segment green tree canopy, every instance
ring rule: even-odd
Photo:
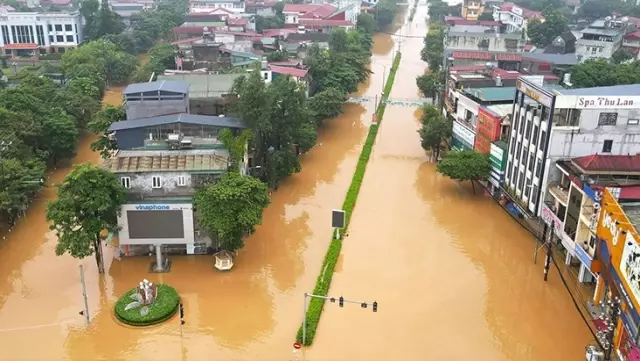
[[[308,103],[310,111],[318,126],[320,126],[324,120],[336,117],[343,113],[345,97],[343,92],[335,88],[327,88],[317,93],[313,97],[309,98]]]
[[[482,13],[478,18],[479,21],[494,21],[494,18],[492,13],[490,12],[486,12],[486,11]]]
[[[45,176],[45,165],[40,160],[34,159],[23,161],[13,158],[0,160],[0,169],[2,172],[2,177],[0,177],[0,211],[4,220],[6,220],[12,226],[20,212],[25,210],[31,197],[35,195],[37,191],[41,189],[43,185]]]
[[[219,248],[229,251],[236,251],[244,246],[244,237],[253,232],[256,226],[261,223],[263,210],[269,203],[269,198],[267,186],[257,179],[250,176],[243,176],[236,172],[229,172],[220,177],[217,183],[200,190],[195,197],[195,205],[200,214],[199,225],[213,237],[217,237]]]
[[[46,216],[48,221],[52,222],[50,229],[55,230],[58,237],[58,243],[55,250],[57,255],[68,253],[75,258],[82,258],[95,254],[100,274],[105,272],[101,252],[101,243],[103,231],[116,232],[118,227],[117,218],[121,205],[125,203],[126,192],[115,174],[88,163],[74,166],[73,170],[66,176],[64,182],[58,186],[58,199],[47,204]]]
[[[450,11],[449,6],[447,3],[441,0],[435,0],[429,2],[429,7],[428,14],[433,24],[440,20],[443,20],[443,17],[448,16]]]
[[[422,125],[418,132],[420,136],[423,149],[432,151],[436,159],[438,159],[443,142],[451,136],[452,124],[449,119],[441,115],[438,109],[430,105],[425,105],[422,110],[421,121]]]
[[[635,58],[635,56],[631,50],[624,48],[620,48],[612,54],[612,58],[613,62],[618,64],[626,62]]]
[[[426,62],[427,62],[429,67],[432,72],[438,71],[443,66],[444,42],[444,34],[439,24],[435,23],[431,23],[427,34],[424,39],[424,46],[421,52],[421,59]]]
[[[416,83],[418,88],[424,97],[431,98],[434,102],[437,92],[438,94],[440,84],[444,81],[442,72],[436,71],[421,75],[416,78]]]
[[[553,9],[554,10],[545,11],[544,15],[545,17],[545,22],[535,19],[529,22],[527,26],[527,34],[533,44],[540,47],[546,46],[552,43],[555,38],[563,34],[564,32],[569,31],[568,20],[560,11]]]
[[[226,149],[229,151],[231,163],[229,171],[239,171],[240,164],[243,160],[248,143],[251,137],[251,133],[248,129],[235,136],[230,129],[225,129],[220,132],[219,137]]]
[[[375,18],[371,14],[365,13],[359,13],[357,20],[357,29],[362,32],[366,34],[373,35],[377,25]]]
[[[616,64],[604,59],[597,59],[593,60],[588,60],[573,67],[571,71],[571,82],[574,88],[592,87],[609,86],[625,84],[633,84],[640,83],[640,62],[636,61],[629,63]]]
[[[122,51],[118,51],[116,45],[108,41],[102,40],[96,40],[88,43],[78,48],[63,54],[62,59],[62,63],[65,74],[69,74],[71,78],[84,77],[94,79],[98,76],[103,78],[109,84],[122,84],[131,76],[136,69],[137,63],[137,59],[134,55],[126,53]],[[85,67],[90,67],[90,70],[86,71]]]
[[[98,135],[98,139],[91,144],[91,150],[100,153],[103,159],[106,159],[112,156],[112,152],[117,149],[117,145],[115,139],[107,134],[108,129],[112,123],[123,120],[126,120],[126,112],[124,106],[120,105],[120,106],[107,105],[95,114],[91,121],[88,125],[88,129],[92,132]]]
[[[375,18],[377,25],[377,29],[384,29],[394,22],[398,7],[395,0],[379,0],[376,5],[376,12],[375,10],[376,18]]]
[[[475,193],[475,187],[472,183],[475,181],[484,179],[489,176],[491,167],[490,164],[489,155],[472,151],[451,151],[447,153],[441,161],[437,164],[436,168],[438,172],[452,179],[459,181],[471,181]]]

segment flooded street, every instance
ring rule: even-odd
[[[287,179],[273,197],[255,234],[247,240],[231,273],[215,273],[210,256],[174,256],[170,274],[148,274],[149,256],[107,261],[108,273],[99,277],[93,256],[81,261],[67,256],[55,257],[55,236],[44,220],[45,201],[55,198],[54,184],[62,180],[70,168],[54,170],[47,182],[47,188],[0,245],[0,360],[261,360],[293,360],[292,343],[302,319],[303,293],[312,291],[331,236],[330,210],[341,207],[373,113],[373,103],[347,104],[344,115],[327,122],[314,149],[302,160],[302,172]],[[485,360],[579,360],[590,337],[553,269],[547,283],[542,281],[542,262],[532,265],[533,240],[490,199],[472,195],[470,184],[461,185],[438,176],[419,145],[415,108],[388,107],[369,166],[330,292],[331,296],[380,303],[378,314],[349,304],[343,309],[327,304],[314,345],[299,358],[307,360],[444,360],[448,361]],[[186,325],[181,339],[178,318],[151,328],[129,328],[116,323],[111,312],[116,299],[144,278],[176,287],[185,303]],[[402,45],[403,58],[391,98],[417,98],[415,76],[425,71],[419,55],[426,26],[421,21],[426,15],[426,6],[421,4],[413,25],[407,25],[402,34],[409,36]],[[373,97],[382,91],[383,71],[390,69],[395,40],[388,34],[376,34],[371,79],[360,87],[359,95]],[[84,308],[77,266],[85,264],[91,324],[87,329],[79,312]],[[75,162],[98,162],[99,155],[88,150],[92,137],[82,139]],[[121,99],[117,88],[105,96],[105,103],[118,104]]]
[[[351,222],[349,236],[344,242],[337,272],[334,276],[329,295],[353,300],[379,303],[378,313],[349,304],[342,308],[327,303],[313,345],[306,353],[306,360],[402,360],[563,361],[584,359],[584,347],[590,340],[590,335],[562,285],[556,270],[552,267],[548,282],[543,281],[543,256],[539,256],[538,265],[533,264],[534,239],[489,198],[472,194],[471,184],[455,182],[438,175],[420,147],[418,113],[411,107],[387,107]],[[402,45],[403,57],[390,98],[418,98],[415,77],[425,70],[418,60],[426,27],[422,21],[426,15],[426,5],[420,5],[413,25],[406,25],[405,35],[418,37],[405,39]]]
[[[70,168],[59,169],[52,173],[42,196],[0,244],[0,356],[0,360],[224,360],[288,360],[292,358],[292,344],[302,317],[302,295],[313,288],[331,236],[330,219],[331,209],[340,208],[351,179],[373,112],[371,103],[347,104],[344,115],[327,122],[318,139],[318,145],[302,159],[302,172],[291,177],[273,194],[272,203],[264,212],[263,223],[241,251],[233,271],[225,274],[214,272],[212,256],[172,257],[172,271],[167,274],[148,274],[148,266],[153,257],[125,258],[119,261],[106,258],[107,274],[99,277],[93,256],[80,261],[67,256],[56,257],[54,253],[56,240],[45,221],[45,201],[55,198],[55,184],[63,180]],[[139,283],[144,277],[155,283],[168,283],[179,291],[185,306],[186,322],[182,339],[177,318],[162,325],[145,329],[124,327],[116,323],[112,314],[113,305],[119,296]],[[393,43],[390,35],[376,34],[371,79],[360,87],[359,95],[372,97],[382,92],[384,66],[390,68]],[[84,307],[78,269],[80,262],[85,266],[91,323],[86,329],[79,313]],[[99,162],[99,155],[88,150],[93,137],[86,137],[81,142],[75,162]],[[113,88],[105,96],[104,103],[117,104],[121,102],[120,89]]]

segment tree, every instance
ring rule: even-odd
[[[442,30],[436,22],[429,25],[428,32],[424,39],[424,46],[421,52],[421,59],[429,64],[429,68],[432,72],[437,71],[443,66],[444,42],[444,35]]]
[[[163,43],[158,43],[149,50],[147,58],[147,63],[140,67],[136,70],[135,80],[141,82],[147,82],[153,73],[157,74],[161,74],[167,69],[172,69],[176,67],[175,62],[176,51],[171,44]]]
[[[90,39],[97,39],[109,34],[119,34],[123,32],[125,27],[121,17],[116,13],[112,11],[107,0],[103,0],[100,2],[97,0],[87,0],[81,2],[79,11],[85,20],[85,29],[86,33]]]
[[[25,210],[31,197],[42,188],[45,175],[45,165],[37,159],[22,161],[18,159],[2,159],[0,162],[0,169],[2,172],[2,177],[0,177],[0,209],[3,215],[3,218],[7,220],[12,227],[20,212]]]
[[[563,34],[564,32],[569,31],[568,20],[559,10],[554,9],[544,12],[545,19],[544,23],[537,19],[530,21],[527,26],[527,34],[533,44],[540,47],[546,46],[552,43],[554,39]]]
[[[104,273],[104,267],[101,249],[102,233],[106,231],[113,233],[118,229],[117,218],[121,205],[125,203],[126,192],[116,175],[94,165],[87,163],[74,166],[73,170],[66,176],[64,182],[58,186],[58,199],[47,204],[46,219],[52,223],[50,229],[56,231],[58,242],[55,251],[58,256],[68,252],[73,258],[82,258],[95,254],[97,264],[100,273]]]
[[[571,84],[576,88],[609,86],[627,84],[633,84],[640,83],[640,61],[635,61],[628,63],[616,64],[604,59],[592,59],[574,66],[571,71]]]
[[[269,62],[273,62],[282,61],[286,60],[288,57],[287,53],[284,51],[278,50],[278,51],[267,53],[267,59]]]
[[[586,0],[582,4],[577,11],[577,15],[579,18],[593,20],[600,19],[611,15],[614,10],[615,12],[617,5],[616,7],[615,1]]]
[[[422,127],[417,131],[420,135],[422,148],[426,150],[431,150],[437,159],[439,158],[442,142],[451,136],[452,124],[450,120],[440,114],[438,110],[435,107],[426,105],[423,109],[422,122]]]
[[[229,151],[231,164],[229,170],[230,171],[240,171],[240,163],[243,161],[245,153],[246,152],[248,143],[251,137],[251,132],[247,130],[243,131],[239,135],[235,136],[230,129],[225,129],[220,132],[219,137],[226,149]]]
[[[424,97],[432,99],[432,104],[435,100],[436,94],[438,93],[440,84],[442,84],[442,76],[440,71],[436,71],[416,77],[416,83],[419,90],[420,90]]]
[[[243,176],[235,172],[229,172],[220,177],[217,183],[199,191],[195,198],[195,205],[201,215],[199,221],[200,226],[208,232],[211,237],[217,236],[219,248],[232,252],[244,247],[244,237],[254,231],[256,225],[261,224],[263,209],[269,204],[268,187],[257,179],[250,176]]]
[[[479,21],[494,21],[494,18],[492,13],[490,12],[483,12],[478,18]]]
[[[276,29],[284,27],[284,16],[282,15],[267,17],[259,15],[256,15],[256,32],[262,33],[266,29]]]
[[[75,120],[70,117],[61,107],[56,107],[49,110],[48,115],[42,119],[42,142],[45,150],[49,156],[50,164],[55,165],[62,159],[70,159],[76,154],[76,150],[79,133]]]
[[[449,5],[445,2],[441,0],[436,0],[434,1],[430,1],[429,4],[428,14],[431,21],[435,23],[436,21],[443,20],[443,17],[449,15]]]
[[[437,164],[436,169],[438,172],[452,179],[460,181],[471,181],[474,193],[475,193],[475,187],[473,182],[479,180],[484,179],[489,176],[491,168],[489,157],[489,155],[472,151],[464,150],[466,151],[451,151],[447,153],[441,161]]]
[[[308,103],[310,111],[318,126],[322,124],[324,120],[333,118],[343,113],[344,107],[345,96],[339,89],[333,88],[328,88],[315,94],[313,97],[309,98]]]
[[[379,0],[376,6],[376,12],[375,10],[376,17],[377,29],[384,29],[394,22],[398,7],[394,0]]]
[[[117,144],[114,138],[109,136],[107,133],[110,126],[115,122],[123,120],[126,120],[126,113],[125,109],[122,105],[118,106],[108,105],[95,114],[92,120],[88,125],[88,129],[92,132],[98,135],[98,139],[91,144],[91,150],[93,151],[100,152],[102,158],[105,159],[111,157],[113,151],[117,150]]]
[[[376,28],[376,21],[374,17],[370,14],[366,13],[359,13],[357,20],[357,29],[362,32],[366,34],[373,35]]]
[[[72,78],[83,77],[94,79],[101,78],[109,84],[122,84],[131,76],[136,69],[137,63],[137,58],[133,55],[118,50],[115,44],[105,40],[99,40],[90,42],[78,48],[63,54],[62,59],[62,63],[65,74],[69,74]]]
[[[612,59],[614,63],[618,64],[626,62],[634,59],[636,57],[635,56],[631,50],[624,48],[619,48],[619,49],[615,51],[612,55]]]

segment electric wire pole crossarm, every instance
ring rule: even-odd
[[[369,305],[367,302],[348,300],[341,296],[339,298],[327,296],[317,295],[304,292],[304,297],[303,318],[302,337],[302,344],[305,345],[306,343],[306,323],[307,301],[307,297],[321,299],[330,301],[332,303],[338,302],[340,307],[344,307],[344,303],[360,304],[361,308],[367,309]],[[371,303],[373,312],[377,312],[378,305],[377,300]]]

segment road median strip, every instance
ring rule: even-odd
[[[395,57],[383,91],[382,97],[376,111],[376,123],[371,125],[356,166],[352,181],[346,195],[342,208],[346,212],[345,226],[339,234],[344,235],[349,226],[351,215],[356,203],[360,188],[362,184],[367,165],[373,148],[380,124],[382,120],[386,106],[385,102],[388,98],[398,69],[402,53],[398,52]],[[335,268],[337,262],[341,251],[343,235],[340,239],[335,239],[333,236],[321,268],[321,273],[316,281],[316,285],[313,291],[313,295],[327,296]],[[297,337],[297,341],[306,346],[311,345],[315,336],[316,332],[323,309],[325,300],[313,297],[310,301],[305,315],[306,319],[306,336],[303,344],[302,335],[302,325],[298,330]]]

